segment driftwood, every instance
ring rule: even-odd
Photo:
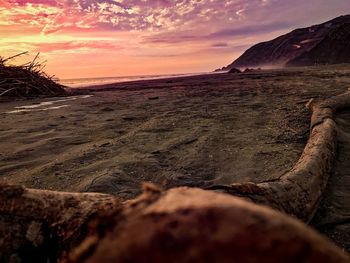
[[[58,259],[70,262],[173,262],[191,262],[196,261],[219,262],[348,262],[349,258],[340,250],[301,223],[267,207],[258,206],[242,199],[247,199],[272,207],[308,222],[316,210],[329,176],[336,150],[336,125],[332,117],[337,111],[350,106],[350,94],[345,94],[320,103],[310,102],[309,107],[313,111],[311,123],[311,135],[300,159],[291,171],[276,180],[257,184],[250,183],[216,186],[212,188],[241,198],[205,190],[182,188],[170,190],[164,192],[153,186],[146,187],[144,194],[134,200],[123,202],[112,196],[100,194],[77,194],[28,189],[17,186],[0,186],[0,256],[3,261],[19,261],[54,262]]]
[[[56,258],[62,256],[73,247],[77,245],[85,238],[88,231],[88,222],[90,222],[96,217],[101,217],[109,213],[118,211],[120,204],[119,200],[112,196],[102,194],[86,193],[69,193],[50,191],[29,189],[19,186],[8,186],[4,185],[0,187],[0,262],[11,260],[15,262],[18,260],[36,262],[45,262],[49,258]]]
[[[69,262],[150,262],[154,263],[161,262],[276,262],[348,262],[349,258],[339,249],[302,223],[267,207],[259,206],[245,200],[227,195],[193,188],[178,188],[163,192],[146,192],[139,198],[125,205],[113,229],[102,239],[91,236],[71,254]]]
[[[299,160],[290,171],[275,180],[259,183],[251,183],[211,186],[209,190],[217,190],[237,196],[243,197],[257,203],[267,205],[307,222],[311,220],[321,199],[326,186],[336,153],[337,131],[334,115],[340,110],[350,106],[350,94],[346,93],[318,103],[311,100],[307,105],[312,112],[310,131],[310,136],[306,146]]]
[[[1,186],[0,230],[1,236],[1,261],[10,262],[97,262],[318,262],[348,262],[348,256],[329,241],[302,223],[267,207],[259,206],[239,198],[224,194],[192,188],[177,188],[163,192],[154,187],[147,187],[142,195],[136,199],[122,203],[114,197],[98,194],[76,194],[27,189],[11,186]]]
[[[12,66],[14,65],[6,65],[9,61],[17,57],[29,53],[27,52],[23,52],[8,58],[4,58],[0,57],[0,97],[25,97],[48,96],[58,96],[67,94],[64,87],[55,81],[54,76],[50,76],[46,74],[43,70],[45,65],[37,61],[39,54],[39,52],[31,62],[20,65]]]

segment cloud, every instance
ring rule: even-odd
[[[67,42],[49,43],[45,43],[37,44],[35,47],[38,51],[47,53],[48,52],[65,51],[69,51],[73,53],[78,52],[89,52],[95,50],[116,50],[121,49],[121,47],[115,44],[110,42],[96,41],[71,41]]]
[[[226,20],[227,16],[236,17],[237,20],[243,10],[247,10],[250,6],[259,5],[260,1],[256,0],[250,1],[250,4],[243,0],[226,1],[216,0],[178,0],[174,1],[160,0],[147,1],[143,0],[99,0],[95,1],[87,0],[66,0],[62,1],[46,0],[33,0],[29,1],[23,0],[15,0],[0,9],[1,17],[1,21],[7,21],[12,24],[17,24],[21,23],[25,25],[29,22],[34,26],[41,27],[44,33],[51,33],[63,30],[68,27],[85,28],[100,28],[112,30],[147,30],[151,32],[166,30],[172,30],[178,28],[184,28],[190,25],[199,25],[205,21],[213,21]]]
[[[250,35],[259,34],[276,31],[276,30],[285,29],[290,27],[292,26],[288,23],[284,22],[276,22],[268,24],[253,25],[242,27],[230,29],[224,29],[213,33],[206,36],[206,37],[211,38],[221,38],[234,37],[246,35]]]
[[[235,28],[223,29],[214,32],[209,34],[193,34],[189,31],[183,32],[176,32],[178,31],[156,34],[144,37],[144,43],[165,43],[172,44],[186,42],[210,41],[214,41],[222,39],[231,39],[240,37],[244,36],[265,34],[266,33],[270,33],[278,30],[290,28],[290,24],[282,22],[274,22],[276,23],[267,24],[243,26]]]
[[[100,64],[109,67],[115,60],[124,59],[123,67],[116,63],[114,67],[128,68],[136,74],[149,73],[151,67],[161,71],[183,61],[181,71],[187,64],[188,68],[202,70],[206,67],[210,68],[222,66],[230,62],[248,47],[259,42],[271,39],[292,29],[322,22],[342,14],[350,13],[350,0],[333,0],[330,9],[328,0],[295,0],[291,1],[273,0],[108,0],[0,0],[0,55],[6,56],[23,51],[40,51],[46,54],[49,61],[60,61],[61,65],[68,61],[63,70],[56,66],[51,68],[72,74],[68,67],[73,68],[78,64],[88,61],[90,65],[100,60]],[[63,56],[68,52],[70,56]]]
[[[4,1],[0,0],[0,26],[22,25],[26,27],[38,27],[46,34],[64,31],[68,29],[88,29],[118,31],[137,31],[159,33],[163,33],[171,31],[201,30],[210,33],[217,31],[233,30],[239,33],[239,26],[243,27],[241,31],[245,30],[249,25],[253,27],[261,24],[268,25],[280,21],[289,22],[296,19],[303,14],[310,14],[303,7],[315,7],[314,12],[324,10],[321,3],[315,6],[319,1],[326,3],[326,0],[315,0],[305,1],[299,0],[291,1],[263,0],[229,0],[225,1],[219,0],[142,0],[99,0],[95,1],[89,0],[18,0]],[[335,0],[338,6],[343,7],[350,4],[347,0]],[[302,11],[295,14],[296,9]],[[250,28],[249,32],[254,32]]]
[[[220,48],[224,48],[230,46],[226,43],[215,43],[211,45],[211,47]]]

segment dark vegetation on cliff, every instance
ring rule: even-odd
[[[321,24],[295,30],[270,41],[259,43],[250,48],[241,56],[227,67],[224,67],[220,70],[228,70],[234,67],[239,68],[265,66],[305,66],[325,64],[350,63],[350,15],[345,15]]]

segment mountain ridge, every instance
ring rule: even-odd
[[[290,32],[271,40],[259,43],[246,50],[240,57],[227,66],[217,70],[228,70],[232,68],[261,67],[268,65],[272,66],[306,66],[318,64],[333,64],[350,62],[350,15],[343,15],[326,22],[308,27],[296,29]]]

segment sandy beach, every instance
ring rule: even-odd
[[[0,4],[0,262],[68,262],[73,263],[98,262],[214,262],[325,262],[329,263],[350,262],[350,0],[324,1],[247,1],[86,1],[12,0]]]
[[[290,169],[300,156],[308,136],[309,113],[304,104],[311,98],[327,97],[345,92],[350,84],[350,71],[347,66],[328,68],[266,71],[244,74],[220,74],[113,84],[88,88],[91,96],[26,100],[0,103],[0,109],[2,122],[0,134],[0,170],[3,181],[13,184],[22,184],[28,187],[68,191],[95,191],[113,194],[126,199],[134,197],[139,193],[141,183],[147,180],[167,188],[181,185],[203,187],[219,184],[250,181],[259,182],[277,178]]]
[[[78,91],[76,96],[0,102],[0,113],[2,122],[0,130],[0,170],[2,182],[34,188],[78,192],[97,192],[113,194],[123,199],[132,199],[140,193],[142,182],[152,182],[166,189],[177,186],[209,187],[218,184],[226,184],[238,182],[262,182],[276,179],[291,169],[300,156],[309,135],[310,114],[304,105],[312,98],[326,98],[346,92],[350,86],[350,67],[346,65],[328,67],[304,68],[236,74],[218,74],[112,84],[90,87]],[[350,209],[346,201],[349,195],[347,187],[349,181],[346,163],[349,157],[347,152],[338,157],[326,195],[312,224],[349,252],[347,214]],[[347,149],[349,143],[347,127],[347,112],[338,119],[341,130],[339,149]]]

